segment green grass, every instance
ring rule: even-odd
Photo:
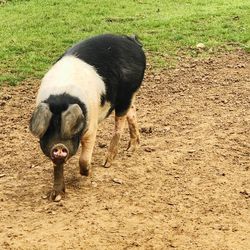
[[[250,0],[128,0],[42,0],[0,0],[0,41],[1,45],[0,56],[0,84],[4,82],[14,84],[26,78],[41,78],[54,61],[70,46],[80,40],[89,36],[102,33],[138,34],[143,42],[146,51],[150,51],[159,67],[164,66],[165,62],[161,59],[161,55],[166,55],[173,59],[180,49],[190,54],[197,43],[204,43],[207,48],[216,48],[231,43],[249,50],[250,42],[250,16]]]

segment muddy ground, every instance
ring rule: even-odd
[[[35,95],[39,81],[28,81],[17,87],[0,87],[0,243],[1,249],[181,249],[246,249],[250,249],[250,177],[249,172],[250,136],[249,132],[250,124],[250,55],[239,50],[234,52],[224,53],[204,59],[181,59],[176,68],[159,72],[149,67],[143,86],[138,95],[137,102],[138,116],[141,133],[141,147],[133,154],[125,151],[128,141],[128,132],[127,127],[122,140],[119,155],[111,168],[107,169],[101,167],[113,129],[113,116],[107,119],[100,127],[93,157],[93,176],[89,178],[79,176],[78,155],[72,158],[65,167],[66,185],[66,196],[60,203],[54,203],[41,197],[52,188],[52,165],[42,154],[36,139],[29,133],[28,123],[34,104]]]

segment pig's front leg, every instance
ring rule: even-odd
[[[60,165],[54,165],[54,184],[53,189],[51,193],[51,199],[54,201],[60,201],[61,199],[61,195],[64,194],[65,190],[64,176],[63,171],[64,168],[63,164],[58,164]]]
[[[81,138],[81,140],[82,150],[80,156],[79,162],[80,170],[80,174],[86,176],[90,175],[91,169],[91,160],[94,146],[96,138],[97,128],[96,128],[92,130],[94,131],[88,132]]]

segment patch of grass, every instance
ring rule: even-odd
[[[156,54],[154,62],[160,67],[166,66],[157,53],[169,56],[174,58],[180,48],[188,53],[193,54],[190,48],[194,48],[197,43],[204,43],[207,48],[214,48],[232,42],[248,50],[250,45],[250,20],[249,16],[250,10],[250,0],[171,0],[167,1],[157,0],[122,0],[118,1],[112,0],[83,0],[79,1],[71,0],[9,0],[5,0],[0,6],[0,41],[1,45],[0,56],[0,84],[4,82],[14,83],[29,77],[35,77],[40,78],[59,56],[69,47],[80,40],[93,35],[103,33],[138,34],[142,41],[146,50]]]

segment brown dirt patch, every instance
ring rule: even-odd
[[[141,148],[133,154],[125,152],[128,140],[128,130],[124,135],[118,156],[113,166],[109,170],[101,167],[113,129],[113,116],[101,124],[93,158],[93,175],[90,179],[79,176],[78,157],[72,158],[65,168],[67,194],[63,201],[56,203],[50,202],[40,197],[52,187],[52,165],[41,153],[37,141],[28,131],[28,121],[34,105],[35,94],[39,83],[35,81],[24,82],[20,87],[1,87],[0,98],[0,239],[1,249],[184,249],[250,249],[250,189],[249,166],[250,142],[249,138],[250,118],[250,84],[249,80],[250,66],[250,55],[240,51],[222,54],[206,59],[182,59],[175,69],[162,71],[157,73],[149,69],[137,99],[139,122],[141,129]]]

